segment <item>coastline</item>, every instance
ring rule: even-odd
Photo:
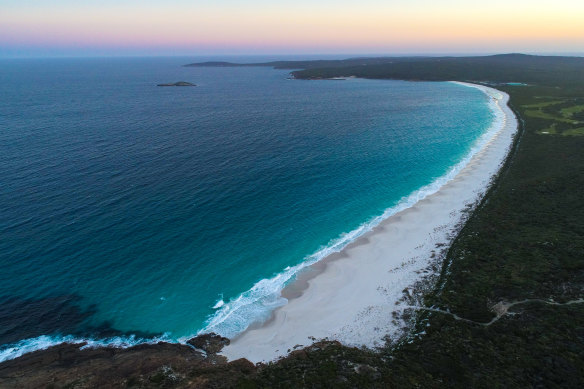
[[[64,343],[23,355],[16,359],[0,363],[0,387],[71,387],[75,386],[222,387],[400,387],[480,386],[523,387],[543,386],[584,387],[581,327],[584,320],[584,306],[581,302],[584,263],[578,254],[583,248],[584,209],[582,205],[584,182],[583,134],[562,121],[568,106],[577,107],[582,97],[584,60],[566,57],[549,57],[506,54],[480,57],[405,58],[395,63],[372,67],[362,66],[353,71],[350,59],[340,63],[346,68],[321,69],[306,64],[307,70],[296,72],[301,80],[316,74],[333,75],[355,73],[364,78],[436,81],[448,81],[454,78],[498,88],[511,95],[510,106],[520,124],[506,158],[482,199],[461,218],[450,244],[437,249],[445,259],[438,273],[415,283],[414,291],[419,293],[401,303],[402,317],[414,319],[405,336],[376,350],[343,346],[339,341],[319,342],[294,352],[274,363],[254,365],[243,359],[227,362],[226,358],[192,346],[165,343],[98,347]],[[553,100],[565,103],[546,107],[549,118],[539,117],[533,107]],[[529,87],[507,85],[508,80],[526,83]],[[558,126],[556,132],[542,133],[542,129]],[[440,266],[440,259],[434,258],[433,266]],[[372,66],[379,59],[369,59]],[[446,181],[441,179],[436,188]]]
[[[65,336],[56,336],[44,335],[34,338],[23,339],[0,351],[0,363],[6,361],[15,359],[23,355],[68,344],[78,344],[80,349],[97,348],[117,348],[124,349],[142,345],[149,345],[161,342],[172,344],[185,344],[193,338],[206,333],[200,332],[174,341],[165,335],[145,339],[128,336],[101,339],[87,338],[81,338],[69,335]],[[354,247],[367,244],[369,235],[380,228],[387,222],[386,215],[381,215],[360,228],[366,228],[363,233],[359,231],[357,237],[347,243],[339,242],[340,247],[328,247],[329,253],[322,259],[312,263],[302,263],[294,267],[300,267],[295,280],[287,285],[279,292],[284,301],[290,301],[302,296],[307,288],[311,285],[309,281],[327,270],[329,263],[345,256],[345,251]],[[430,184],[413,193],[390,210],[390,218],[400,215],[418,204],[418,200],[424,197],[426,192],[431,193],[441,188],[443,179],[447,176],[455,177],[450,172]],[[240,334],[231,339],[234,343],[248,332],[256,329],[265,327],[276,318],[274,313],[282,307],[277,307],[266,322],[253,324]],[[308,336],[309,342],[291,344],[290,350],[297,349],[298,345],[307,346],[314,341],[324,338],[336,339],[336,334],[329,336],[315,337],[311,339],[313,335]],[[480,89],[491,90],[495,93],[503,93],[493,89],[473,84],[452,81],[452,83],[460,84]],[[371,348],[383,344],[383,339],[379,340],[377,336],[372,342],[364,343]],[[277,349],[278,354],[275,358],[288,354],[288,348],[284,351]],[[351,345],[363,345],[358,341],[351,341],[345,343]],[[383,335],[385,330],[375,329]],[[390,326],[393,331],[398,329],[394,326]],[[436,185],[436,181],[441,181],[440,185]],[[294,274],[295,269],[289,269]],[[414,271],[423,271],[422,268]],[[487,132],[491,132],[490,128]],[[396,272],[396,268],[392,272]]]
[[[287,304],[276,309],[269,320],[258,326],[252,326],[235,338],[221,353],[230,360],[245,358],[255,363],[275,360],[298,348],[307,346],[319,339],[337,340],[346,345],[374,348],[384,344],[386,337],[393,339],[399,336],[404,323],[393,316],[404,308],[401,304],[405,295],[409,295],[414,284],[427,276],[439,247],[448,246],[453,238],[451,233],[463,219],[466,210],[486,192],[490,182],[505,160],[517,129],[517,119],[507,104],[509,96],[501,91],[480,85],[457,82],[457,84],[479,89],[493,100],[496,109],[492,128],[487,131],[489,138],[456,175],[435,192],[386,219],[343,249],[306,268],[297,279],[282,291],[282,297],[288,300]]]

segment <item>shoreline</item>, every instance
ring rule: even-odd
[[[451,233],[463,219],[466,210],[486,192],[492,179],[498,172],[505,160],[517,129],[517,119],[507,104],[509,96],[503,92],[486,86],[452,81],[460,85],[479,89],[492,100],[488,104],[496,109],[492,127],[486,133],[489,137],[457,174],[432,194],[428,195],[411,206],[392,215],[338,252],[330,255],[304,269],[281,293],[288,303],[275,309],[267,321],[259,325],[251,326],[232,340],[220,353],[230,360],[245,358],[255,363],[273,361],[296,349],[307,346],[320,339],[337,340],[348,346],[364,346],[370,348],[382,346],[387,338],[397,339],[405,323],[395,318],[395,312],[403,310],[398,304],[412,291],[413,285],[429,275],[428,267],[432,265],[438,249],[449,245],[453,237]]]
[[[284,323],[289,315],[287,308],[291,303],[303,298],[314,299],[315,287],[327,289],[326,293],[332,294],[334,286],[324,288],[314,284],[335,276],[331,273],[339,272],[337,262],[348,262],[355,256],[346,253],[360,247],[366,251],[371,244],[370,236],[376,236],[386,230],[385,226],[392,221],[397,221],[413,212],[418,212],[417,207],[427,199],[437,195],[454,180],[458,179],[484,150],[492,140],[478,150],[462,169],[434,192],[409,206],[397,205],[396,213],[382,220],[370,230],[365,232],[343,248],[301,269],[297,274],[296,279],[284,287],[281,292],[281,297],[287,300],[287,304],[276,308],[265,322],[253,324],[241,333],[231,339],[231,344],[225,347],[221,353],[230,360],[245,358],[253,362],[266,362],[286,356],[289,352],[302,347],[306,347],[321,339],[338,340],[347,346],[365,346],[372,348],[383,345],[386,334],[394,335],[402,331],[403,323],[396,324],[392,313],[405,309],[396,306],[390,311],[384,310],[387,315],[373,320],[379,324],[372,327],[363,323],[366,316],[372,316],[371,312],[362,313],[360,318],[353,323],[347,323],[339,332],[321,335],[307,335],[304,340],[294,336],[284,336],[290,339],[297,339],[298,342],[281,343],[286,347],[273,348],[269,344],[280,341],[275,333],[271,341],[266,343],[260,354],[240,353],[247,347],[250,351],[262,344],[260,337],[269,336],[275,327],[284,328],[280,311],[284,311]],[[77,338],[69,336],[59,339],[47,336],[25,339],[0,353],[0,362],[8,361],[27,354],[66,344],[78,344],[83,348],[129,348],[140,345],[155,344],[159,342],[171,344],[186,344],[187,340],[197,337],[201,332],[175,342],[160,336],[153,339],[117,338],[96,340]],[[420,273],[402,288],[393,288],[392,293],[394,306],[403,300],[405,290],[412,291],[412,285],[428,274],[426,269],[433,261],[428,259],[421,268],[414,263],[420,255],[416,254],[389,271],[402,277],[406,273]],[[508,97],[505,93],[486,86],[455,81],[450,82],[479,89],[491,97],[498,94],[504,101],[504,106],[499,108],[506,118],[510,114],[515,122],[517,120],[506,104]],[[488,186],[488,181],[484,187],[474,192],[478,194],[460,209],[456,210],[459,214],[456,222],[447,228],[444,224],[436,227],[448,234],[461,219],[462,211],[480,195],[484,193]],[[423,244],[414,248],[415,250],[428,249],[426,259],[434,258],[435,246]],[[367,334],[365,342],[360,342],[361,336],[355,333],[367,328],[375,330],[375,335]],[[316,317],[327,309],[317,309],[311,313]],[[490,178],[498,172],[500,166],[504,161],[503,157]],[[504,128],[496,130],[493,137],[498,137]],[[407,198],[420,196],[417,191]],[[363,309],[370,310],[375,305],[368,305]],[[380,284],[377,289],[388,289]],[[493,132],[490,127],[485,134]],[[249,337],[251,344],[245,345]],[[419,189],[426,189],[434,183]],[[342,275],[350,277],[351,272]],[[308,328],[315,328],[314,322]],[[509,110],[506,114],[501,108]],[[311,332],[317,334],[320,332],[316,330]],[[510,137],[509,146],[513,143]],[[448,176],[450,172],[439,178]],[[442,242],[438,242],[442,246],[446,245]],[[360,303],[352,303],[353,307]],[[441,239],[435,238],[436,243]],[[331,323],[337,322],[332,318]],[[293,328],[302,327],[294,325]],[[461,162],[466,161],[466,156]],[[274,352],[269,352],[270,347]]]

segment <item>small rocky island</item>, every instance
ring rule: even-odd
[[[182,81],[178,81],[180,82],[171,83],[167,83],[157,84],[157,86],[164,87],[177,86],[181,87],[186,86],[196,86],[196,84],[193,84],[188,82]]]

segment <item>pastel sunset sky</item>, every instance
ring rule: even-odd
[[[526,52],[531,53],[584,53],[584,1],[580,0],[363,0],[297,0],[293,1],[239,0],[0,0],[0,56],[89,55],[198,55],[221,54],[409,54]]]

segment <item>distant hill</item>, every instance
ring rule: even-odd
[[[340,60],[292,61],[278,61],[247,64],[223,62],[204,62],[185,65],[189,67],[266,66],[282,69],[302,69],[291,72],[294,77],[300,79],[322,79],[353,76],[365,78],[386,79],[422,80],[431,81],[458,80],[492,83],[520,82],[530,84],[553,85],[573,85],[575,81],[584,84],[584,75],[582,71],[584,64],[584,57],[540,56],[512,53],[487,56],[459,57],[404,57],[352,58]]]

